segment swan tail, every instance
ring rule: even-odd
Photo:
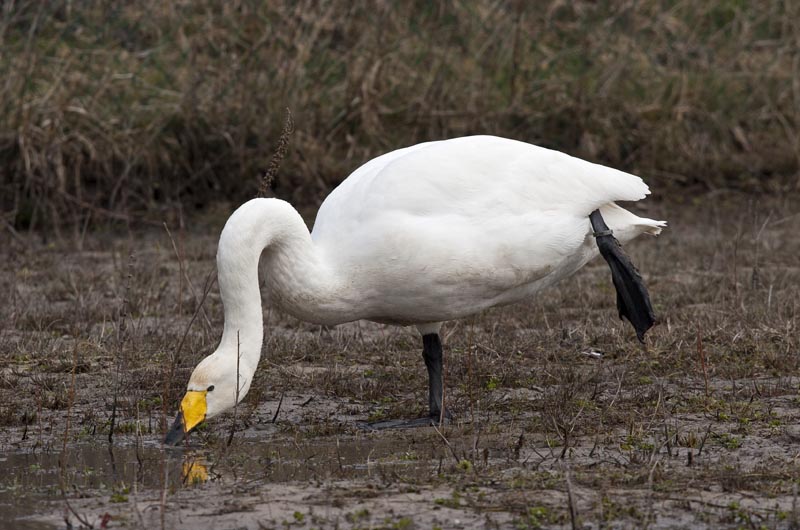
[[[589,216],[599,250],[611,269],[612,278],[617,294],[617,305],[620,318],[625,318],[632,324],[640,342],[644,342],[644,335],[657,321],[650,301],[649,294],[641,276],[605,222],[599,210],[595,210]]]
[[[650,219],[644,218],[639,218],[639,222],[637,224],[642,233],[649,235],[656,236],[660,234],[663,228],[665,228],[667,225],[666,221],[658,221]]]

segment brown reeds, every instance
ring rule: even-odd
[[[784,190],[796,188],[800,145],[797,118],[798,47],[800,4],[789,2],[677,2],[668,7],[654,0],[631,3],[555,2],[548,6],[526,2],[413,3],[332,2],[324,9],[309,1],[280,3],[220,2],[165,3],[148,0],[131,4],[21,1],[9,4],[0,15],[0,195],[5,229],[77,227],[104,219],[128,220],[144,211],[159,212],[181,201],[198,206],[220,198],[239,202],[254,195],[280,135],[285,107],[294,109],[297,128],[276,194],[297,203],[314,204],[360,163],[382,152],[426,140],[480,133],[498,134],[533,142],[644,175],[655,186]]]

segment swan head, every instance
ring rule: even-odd
[[[165,439],[165,445],[177,445],[194,429],[206,420],[233,408],[237,403],[237,396],[240,402],[249,389],[250,378],[244,372],[244,367],[240,366],[237,373],[237,363],[231,363],[227,355],[219,350],[201,361],[194,370],[187,385],[187,390],[180,404],[180,409],[172,426]],[[239,389],[237,393],[237,378],[239,382]]]

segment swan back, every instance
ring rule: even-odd
[[[384,155],[362,166],[332,192],[320,208],[311,237],[331,267],[347,276],[345,282],[355,286],[364,306],[362,318],[405,323],[447,320],[470,314],[485,307],[515,302],[574,272],[598,253],[590,234],[589,213],[599,208],[608,213],[609,226],[618,231],[622,243],[644,232],[658,230],[659,222],[638,217],[612,204],[618,200],[640,200],[650,192],[639,177],[521,142],[489,136],[476,136],[417,145]]]
[[[568,213],[583,217],[601,206],[616,201],[637,201],[649,194],[648,186],[637,176],[579,159],[560,152],[509,139],[490,136],[472,136],[420,144],[392,152],[374,159],[357,170],[329,195],[320,208],[312,234],[315,242],[337,237],[335,233],[356,224],[369,223],[394,211],[405,215],[436,216],[458,215],[470,218],[480,223],[501,213],[512,215],[523,215],[534,211]]]

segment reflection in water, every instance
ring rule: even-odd
[[[328,479],[348,479],[380,473],[429,475],[433,473],[431,445],[394,440],[390,442],[362,438],[349,440],[345,443],[320,442],[244,443],[221,452],[210,449],[183,448],[165,450],[159,443],[110,447],[104,443],[92,443],[70,447],[64,455],[63,478],[70,494],[113,503],[132,501],[138,496],[157,491],[168,495],[182,488],[190,488],[210,481],[235,482],[242,480],[255,480],[269,483]],[[31,518],[37,514],[56,514],[63,506],[59,486],[61,471],[59,464],[60,452],[46,453],[0,453],[0,530],[52,528]]]
[[[63,505],[60,492],[60,479],[62,471],[59,461],[64,459],[63,476],[64,483],[70,493],[79,496],[93,496],[113,502],[125,502],[135,491],[172,491],[204,482],[208,475],[202,454],[191,452],[164,451],[159,445],[131,446],[112,446],[102,443],[69,447],[66,452],[24,453],[0,453],[0,530],[36,530],[53,527],[33,519],[36,514],[57,512]],[[99,520],[90,522],[99,525]]]
[[[206,482],[209,478],[207,465],[197,458],[196,455],[187,454],[182,465],[182,483],[189,485],[198,484]]]

